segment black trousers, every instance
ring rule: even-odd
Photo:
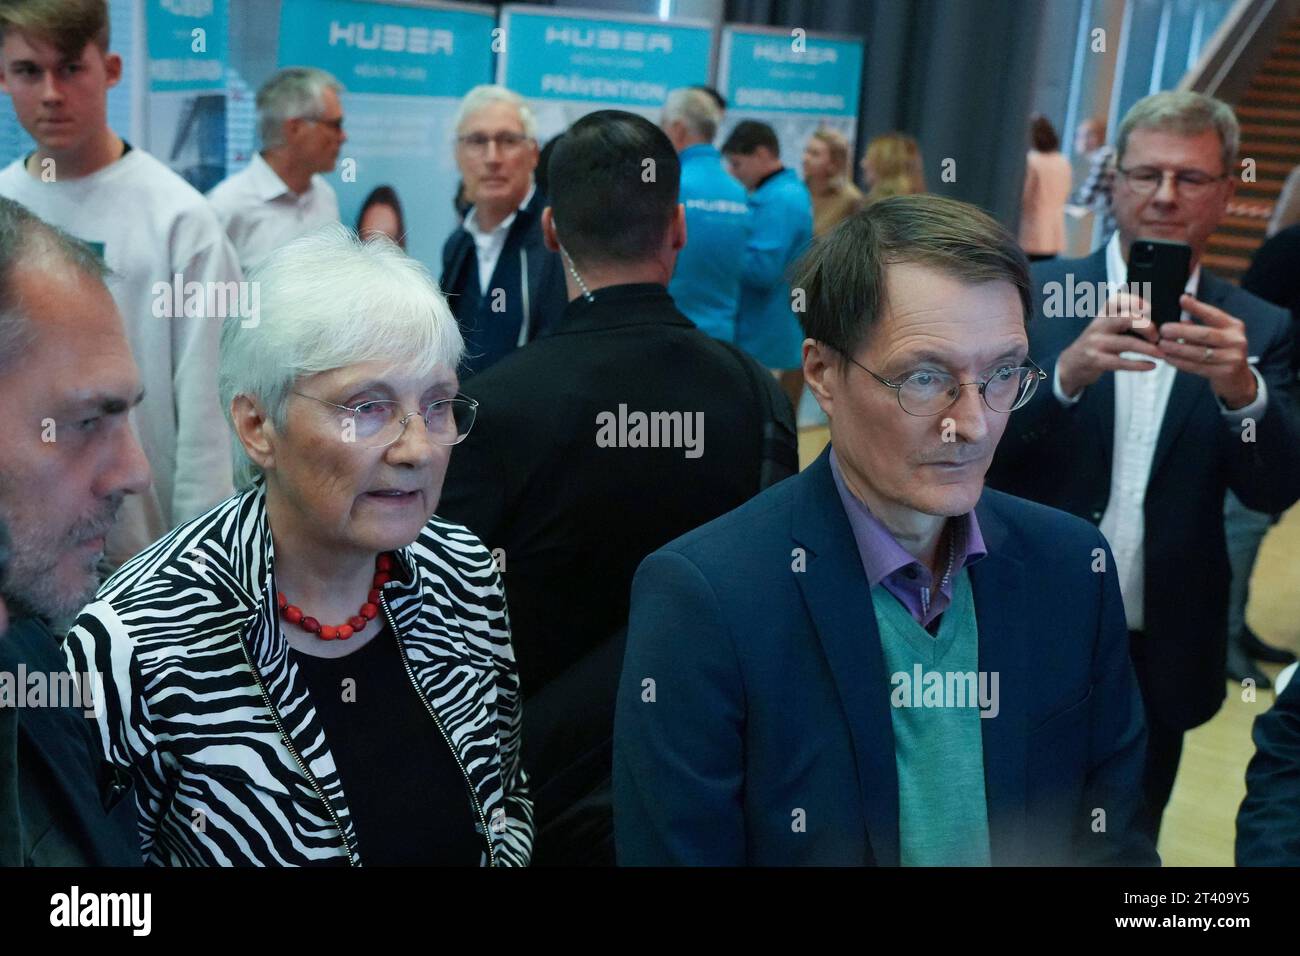
[[[1148,737],[1142,784],[1143,788],[1144,808],[1138,824],[1156,845],[1163,815],[1174,785],[1183,747],[1184,731],[1164,725],[1153,713],[1148,698],[1149,675],[1139,654],[1131,654],[1146,713]],[[1142,632],[1129,631],[1130,647],[1144,639]]]

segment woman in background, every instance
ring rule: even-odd
[[[358,216],[356,232],[363,241],[376,235],[385,235],[405,251],[406,245],[406,231],[400,202],[394,189],[388,185],[380,185],[372,190],[365,200]]]
[[[849,143],[842,133],[827,127],[821,127],[813,133],[804,149],[802,162],[804,181],[811,195],[814,213],[814,237],[820,237],[844,219],[861,209],[864,203],[863,195],[847,176],[849,165]]]
[[[1070,163],[1059,150],[1059,137],[1049,121],[1043,115],[1035,115],[1031,120],[1030,135],[1032,147],[1027,154],[1019,236],[1020,245],[1032,262],[1054,258],[1065,249],[1065,206],[1070,196],[1072,172]]]
[[[925,193],[925,185],[921,153],[917,141],[909,135],[899,132],[891,132],[874,138],[869,144],[861,164],[863,175],[869,190],[865,200],[867,204],[891,196]]]

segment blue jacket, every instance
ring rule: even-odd
[[[749,196],[752,228],[744,259],[740,302],[736,331],[736,343],[769,369],[792,369],[800,366],[803,335],[792,306],[788,269],[803,252],[812,237],[813,217],[811,199],[807,189],[792,169],[785,168],[767,178]]]
[[[529,203],[518,210],[496,264],[486,296],[481,295],[475,241],[468,231],[459,224],[443,246],[440,286],[464,336],[466,351],[459,374],[462,381],[553,328],[569,302],[560,255],[547,250],[542,237],[541,214],[548,201],[538,189]],[[505,293],[499,298],[492,293],[499,288]]]
[[[675,271],[668,290],[679,310],[710,336],[730,342],[735,340],[737,311],[739,306],[741,277],[749,234],[750,214],[744,187],[724,169],[719,151],[710,144],[696,144],[680,153],[681,167],[680,201],[685,205],[687,242],[677,258]]]
[[[647,557],[634,578],[629,632],[616,712],[614,769],[617,859],[624,865],[898,865],[900,857],[899,802],[888,676],[866,574],[825,453],[811,467]],[[1085,521],[987,489],[976,510],[988,555],[969,568],[979,625],[979,669],[999,673],[999,714],[981,721],[992,864],[1156,864],[1156,852],[1137,825],[1146,733],[1142,705],[1129,657],[1120,589],[1114,573],[1093,573],[1095,548],[1106,552],[1106,569],[1114,566],[1103,537]],[[1097,809],[1105,810],[1104,829],[1094,833]],[[793,827],[795,810],[803,810],[804,829]]]

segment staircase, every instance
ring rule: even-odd
[[[1300,15],[1288,22],[1276,40],[1272,53],[1250,83],[1235,108],[1241,127],[1240,158],[1254,158],[1256,182],[1250,183],[1238,181],[1236,193],[1218,230],[1210,239],[1203,262],[1217,274],[1236,283],[1244,274],[1255,251],[1264,240],[1266,226],[1287,175],[1300,163]]]

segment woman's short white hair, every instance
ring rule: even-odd
[[[323,70],[310,67],[288,67],[280,70],[264,83],[256,95],[259,135],[264,149],[276,148],[285,145],[283,124],[290,119],[320,119],[324,111],[324,92],[329,89],[341,94],[344,88],[334,76]]]
[[[535,117],[525,100],[518,94],[503,86],[495,84],[483,84],[474,87],[463,97],[455,117],[453,129],[458,133],[467,119],[485,107],[498,102],[506,103],[516,108],[525,135],[532,140],[537,140],[537,125]]]
[[[465,348],[457,322],[429,271],[383,235],[363,241],[337,223],[285,245],[265,259],[249,276],[258,296],[257,322],[227,319],[221,335],[218,380],[219,395],[227,421],[232,424],[231,401],[241,393],[255,400],[278,428],[283,428],[285,403],[296,382],[302,377],[372,361],[391,363],[392,368],[423,376],[441,367],[456,371]],[[246,489],[261,472],[235,438],[235,486]]]

